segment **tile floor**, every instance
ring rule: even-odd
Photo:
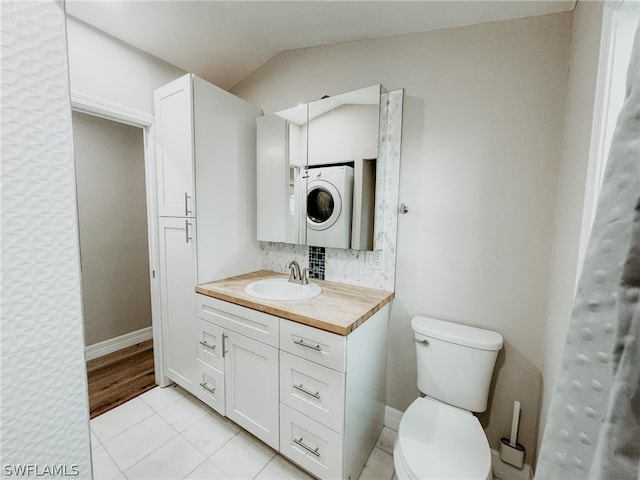
[[[219,415],[182,389],[174,386],[161,389],[157,387],[90,421],[94,480],[114,479],[171,479],[202,479],[311,480],[310,476],[230,421]],[[392,452],[396,432],[385,427],[362,472],[359,480],[395,480]]]

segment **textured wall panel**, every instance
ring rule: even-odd
[[[2,281],[0,297],[2,315],[0,348],[1,364],[1,432],[0,459],[4,476],[10,467],[25,464],[35,467],[26,477],[36,477],[48,468],[70,473],[79,472],[74,478],[91,478],[87,389],[83,349],[78,238],[64,11],[58,2],[2,2],[2,60],[2,119],[1,265]]]

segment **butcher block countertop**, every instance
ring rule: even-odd
[[[385,305],[391,301],[394,295],[392,292],[326,281],[311,279],[309,283],[317,283],[322,289],[322,293],[314,298],[298,301],[275,301],[259,299],[248,295],[244,290],[245,286],[254,281],[270,278],[288,278],[288,275],[264,270],[254,272],[195,286],[196,292],[202,294],[290,320],[341,335],[347,335],[364,322]]]

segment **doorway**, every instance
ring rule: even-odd
[[[78,209],[84,326],[88,377],[90,410],[92,418],[117,406],[155,386],[152,335],[152,321],[145,171],[144,132],[142,128],[74,111],[72,116]]]

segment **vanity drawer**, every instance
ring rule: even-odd
[[[223,329],[219,326],[201,319],[197,319],[198,326],[197,341],[196,349],[197,353],[196,357],[202,362],[221,371],[224,371],[224,360],[222,356],[223,340],[222,341]]]
[[[340,372],[345,372],[345,357],[346,337],[288,320],[280,319],[280,349]]]
[[[278,317],[267,314],[225,301],[220,300],[200,294],[196,294],[196,316],[201,319],[206,320],[227,329],[241,334],[253,339],[277,348],[279,340],[278,334],[279,328],[279,321]]]
[[[320,479],[337,479],[342,478],[342,461],[343,437],[334,431],[285,405],[280,403],[280,453],[301,466]]]
[[[199,399],[222,415],[226,415],[225,406],[225,388],[224,373],[200,361],[197,361],[198,380],[195,394]]]
[[[280,401],[342,434],[344,419],[344,374],[292,355],[280,350]]]

